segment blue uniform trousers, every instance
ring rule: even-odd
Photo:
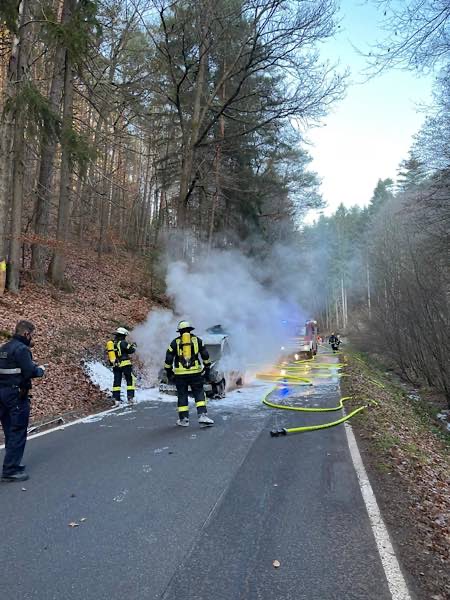
[[[3,428],[5,439],[5,455],[3,465],[3,476],[6,477],[17,473],[23,456],[27,438],[27,430],[29,421],[30,409],[30,401],[26,394],[23,398],[18,387],[0,387],[0,421]]]

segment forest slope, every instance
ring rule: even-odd
[[[142,321],[153,305],[148,295],[145,269],[142,261],[122,253],[99,261],[93,252],[77,250],[67,257],[69,286],[66,292],[49,285],[39,286],[25,279],[18,295],[7,292],[0,298],[0,342],[13,332],[15,323],[21,319],[31,320],[36,326],[33,354],[35,362],[48,365],[45,378],[36,382],[32,394],[32,421],[41,420],[50,416],[73,412],[77,417],[111,405],[110,401],[89,381],[83,370],[83,361],[91,357],[102,357],[106,340],[118,325],[123,325],[132,328],[136,323]]]

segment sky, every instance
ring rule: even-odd
[[[345,99],[335,105],[320,127],[311,129],[307,133],[307,138],[311,144],[308,149],[313,159],[311,167],[322,179],[321,192],[328,207],[322,213],[331,215],[341,203],[348,207],[355,205],[364,206],[368,204],[378,180],[388,178],[395,179],[399,163],[407,157],[413,136],[419,129],[424,119],[424,113],[419,110],[420,106],[431,102],[432,76],[425,77],[399,70],[391,71],[368,81],[363,73],[366,63],[353,46],[363,51],[383,35],[380,25],[382,14],[370,1],[358,0],[341,0],[341,27],[335,37],[321,45],[321,55],[333,62],[339,62],[342,69],[349,67],[351,72],[349,85]],[[306,222],[313,222],[320,213],[313,211],[307,217]]]

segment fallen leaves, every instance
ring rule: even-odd
[[[73,413],[72,419],[103,409],[109,405],[104,393],[95,387],[83,371],[82,360],[94,357],[99,359],[103,356],[105,340],[120,322],[131,326],[145,319],[153,303],[137,289],[136,281],[144,280],[144,274],[138,261],[124,254],[111,261],[109,256],[100,263],[95,253],[85,250],[76,249],[67,253],[67,276],[74,288],[70,294],[50,286],[39,286],[24,278],[19,296],[7,292],[1,297],[0,332],[12,332],[17,321],[23,318],[32,321],[36,327],[33,357],[40,364],[48,364],[45,377],[34,381],[32,405],[32,423],[46,420],[49,416]]]
[[[351,375],[342,385],[346,395],[352,395],[356,401],[363,399],[377,399],[378,406],[364,415],[355,425],[362,438],[369,441],[370,454],[379,464],[380,458],[389,473],[393,472],[402,480],[406,494],[406,501],[411,519],[411,529],[416,532],[413,542],[417,548],[415,560],[421,560],[420,554],[432,556],[437,568],[430,573],[422,568],[415,571],[426,586],[431,586],[432,591],[427,597],[441,599],[440,594],[430,595],[445,588],[450,591],[450,571],[443,572],[439,564],[448,565],[450,560],[450,462],[448,458],[448,449],[438,436],[433,433],[434,424],[431,417],[427,420],[424,414],[418,412],[418,403],[422,401],[419,395],[413,401],[403,389],[398,387],[386,378],[386,385],[376,385],[371,371],[366,364],[351,363],[345,370]]]

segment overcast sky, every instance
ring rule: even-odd
[[[365,78],[362,72],[366,65],[365,61],[352,46],[365,49],[383,35],[380,25],[382,14],[369,2],[354,0],[341,0],[341,28],[335,38],[322,45],[322,55],[333,61],[339,61],[342,67],[350,67],[352,84],[348,88],[346,98],[335,106],[332,112],[325,118],[321,127],[310,130],[307,136],[311,143],[309,151],[313,159],[312,167],[322,179],[321,192],[328,206],[323,213],[332,214],[341,202],[347,206],[368,204],[378,179],[395,178],[399,163],[407,156],[414,135],[422,124],[425,115],[418,110],[418,105],[429,103],[431,97],[432,77],[416,77],[412,72],[392,71],[364,83]],[[309,215],[307,221],[312,221],[313,215]]]

